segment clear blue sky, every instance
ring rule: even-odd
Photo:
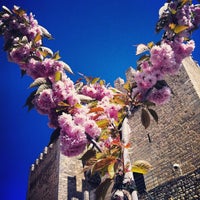
[[[158,18],[158,10],[165,1],[127,0],[58,0],[54,1],[40,0],[29,1],[11,0],[5,0],[0,2],[0,6],[5,5],[11,9],[14,5],[22,6],[28,13],[33,12],[41,25],[47,28],[54,38],[54,40],[46,41],[45,45],[49,47],[54,51],[59,50],[63,61],[69,64],[72,68],[75,74],[81,72],[87,75],[100,77],[113,85],[113,81],[118,77],[125,78],[124,73],[129,66],[135,66],[137,58],[135,55],[135,45],[152,41],[156,42],[160,40],[160,35],[156,35],[154,30],[155,24]],[[19,69],[17,65],[8,62],[6,55],[2,50],[3,42],[2,37],[0,40],[0,78],[1,92],[0,103],[1,107],[0,118],[0,132],[1,136],[0,149],[1,156],[0,167],[0,199],[5,200],[25,200],[28,181],[29,168],[48,143],[50,134],[53,130],[47,127],[48,120],[46,116],[39,115],[36,111],[27,112],[23,105],[31,91],[27,86],[32,82],[29,77],[21,78]],[[196,48],[193,54],[194,59],[200,62],[200,30],[193,35],[196,42]],[[69,76],[75,81],[78,76]]]

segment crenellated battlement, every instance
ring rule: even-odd
[[[43,151],[44,152],[41,152],[37,159],[35,161],[31,166],[31,172],[34,172],[39,166],[40,162],[43,162],[47,156],[47,154],[50,154],[52,150],[55,146],[54,144],[50,144],[50,145],[45,147]]]

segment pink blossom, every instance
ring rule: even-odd
[[[135,80],[137,84],[137,87],[141,89],[148,89],[152,87],[156,84],[157,80],[156,76],[153,75],[155,74],[142,72],[137,72],[135,76]]]
[[[111,98],[113,93],[112,92],[110,89],[105,87],[105,86],[98,83],[94,84],[94,87],[96,91],[96,98],[97,100],[101,100],[106,96],[110,97]]]
[[[172,74],[173,69],[176,64],[176,62],[174,52],[171,46],[165,42],[162,42],[160,46],[156,45],[153,47],[152,48],[150,52],[151,55],[150,60],[153,66],[153,68],[160,70],[163,75],[170,74]]]
[[[94,87],[90,85],[91,86],[87,85],[84,85],[86,86],[83,86],[81,91],[82,93],[83,94],[92,98],[95,98],[96,96],[96,91]]]
[[[195,47],[195,44],[193,40],[191,40],[186,43],[181,42],[181,40],[176,40],[172,42],[171,41],[171,45],[174,51],[175,55],[176,63],[179,64],[180,64],[185,57],[190,56]]]
[[[158,69],[156,69],[152,68],[152,72],[151,70],[152,76],[156,77],[157,80],[160,81],[158,80],[163,80],[164,76],[162,72]]]
[[[30,41],[34,40],[35,38],[38,34],[41,35],[42,35],[42,33],[41,29],[38,24],[38,21],[35,19],[33,14],[31,12],[29,16],[28,17],[26,13],[24,16],[24,18],[26,18],[29,24],[27,25],[25,29],[21,29],[24,34],[28,36],[26,37],[28,37]],[[40,41],[39,39],[37,42],[38,45],[41,45],[42,43],[41,39]]]
[[[44,114],[48,114],[51,108],[55,108],[55,106],[56,106],[54,101],[52,97],[52,89],[44,89],[39,95],[35,97],[34,102],[34,104],[39,113]]]
[[[80,100],[75,90],[73,91],[74,90],[70,91],[67,93],[67,98],[66,99],[67,103],[71,106],[75,106],[76,104],[80,103]]]
[[[31,47],[32,46],[28,43],[24,45],[16,48],[13,48],[9,53],[9,60],[13,62],[16,62],[18,64],[27,62],[28,57],[30,56]]]
[[[67,92],[65,83],[62,81],[58,81],[54,83],[53,83],[52,87],[53,91],[53,94],[55,102],[58,103],[62,101],[66,100],[67,96]]]
[[[81,134],[83,135],[77,135],[73,136],[63,135],[60,136],[60,143],[61,151],[64,155],[69,157],[76,156],[82,153],[85,149],[87,142],[87,140],[85,134]]]
[[[159,90],[154,88],[148,96],[147,99],[152,102],[156,104],[157,105],[162,105],[166,103],[170,100],[171,92],[170,88],[165,86],[165,88],[164,86],[161,90],[160,88]]]
[[[106,105],[105,108],[106,115],[110,118],[116,120],[117,122],[118,118],[118,113],[119,111],[122,107],[119,105],[110,103]]]
[[[35,79],[39,77],[47,77],[43,75],[45,74],[45,67],[43,66],[41,61],[38,61],[33,58],[29,59],[28,63],[24,65],[22,65],[25,70],[26,68],[26,71],[27,75],[31,76],[34,80]]]
[[[94,83],[96,84],[92,84],[83,86],[82,91],[81,89],[81,93],[92,98],[94,98],[100,101],[101,100],[106,96],[111,97],[112,97],[113,94],[111,90],[110,89],[105,87],[105,86],[98,83]]]
[[[194,9],[194,23],[195,27],[198,27],[200,24],[200,6],[195,6]]]
[[[74,126],[76,126],[73,120],[71,115],[63,112],[62,115],[61,114],[58,118],[59,127],[61,128],[62,132],[66,132],[70,133]]]
[[[76,113],[74,116],[74,121],[76,125],[81,124],[83,125],[84,124],[87,119],[88,121],[88,117],[86,113]]]
[[[61,129],[60,133],[61,143],[61,150],[64,155],[69,156],[74,156],[78,155],[83,152],[87,143],[87,139],[85,133],[85,129],[81,126],[75,124],[71,115],[69,114],[63,113],[60,117],[59,115],[58,121]]]
[[[96,138],[99,137],[100,133],[101,133],[101,129],[97,126],[96,122],[92,120],[87,120],[83,125],[85,129],[85,132],[91,136],[92,138]]]
[[[147,73],[151,72],[152,68],[152,66],[149,61],[143,61],[140,66],[142,71],[146,73]],[[134,74],[135,74],[135,73],[134,72]]]

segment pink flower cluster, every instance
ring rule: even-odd
[[[156,87],[156,85],[159,81],[164,79],[166,75],[172,75],[176,74],[179,70],[180,69],[182,60],[186,57],[190,55],[194,49],[195,45],[193,40],[191,40],[186,43],[183,42],[183,38],[179,38],[174,41],[163,40],[160,45],[156,45],[151,48],[150,53],[150,57],[148,61],[145,61],[141,63],[140,67],[140,71],[137,71],[135,75],[135,80],[137,84],[137,93],[141,93],[143,96],[143,98],[147,98],[147,99],[152,101],[157,104],[162,104],[168,101],[170,94],[170,90],[169,89],[167,95],[163,93],[163,97],[161,99],[157,99],[159,98],[162,91],[164,92],[166,90],[162,90],[158,91],[159,95],[155,95],[155,90],[151,90],[151,87],[152,88]],[[133,95],[137,94],[134,91]],[[145,95],[148,93],[149,97]],[[154,93],[154,95],[152,94],[150,93]]]
[[[118,114],[120,110],[121,108],[122,110],[122,106],[118,104],[114,103],[112,103],[110,102],[110,98],[109,96],[105,96],[101,101],[99,101],[98,105],[103,108],[104,108],[104,115],[101,116],[101,118],[103,118],[110,119],[111,121],[111,122],[115,120],[116,121],[118,121]]]
[[[150,100],[156,104],[160,105],[168,101],[171,93],[167,85],[164,85],[158,89],[157,85],[159,81],[164,80],[165,76],[177,74],[181,66],[182,60],[191,54],[194,49],[195,45],[193,40],[185,41],[185,37],[189,37],[192,31],[200,25],[200,5],[194,5],[189,3],[189,2],[182,6],[179,1],[171,1],[170,3],[166,3],[160,10],[160,19],[165,20],[165,24],[164,28],[165,32],[163,40],[161,41],[159,45],[154,45],[149,51],[149,59],[145,60],[139,64],[140,70],[136,72],[134,76],[137,86],[132,93],[133,97],[137,94],[140,94],[140,99],[138,100],[144,101],[145,99]],[[179,32],[174,30],[177,26],[178,26],[184,29]],[[170,24],[174,24],[175,27],[170,27]],[[160,94],[163,92],[163,95]]]
[[[160,16],[160,18],[165,17],[167,16],[167,20],[168,20],[165,26],[163,27],[166,32],[166,36],[170,39],[175,36],[176,37],[190,37],[192,31],[199,27],[200,23],[200,5],[198,4],[194,5],[193,3],[192,5],[190,1],[186,2],[182,7],[180,1],[176,0],[177,1],[172,1],[168,3],[166,3]],[[181,33],[175,34],[173,28],[170,27],[169,24],[174,24],[177,26],[185,26],[188,28],[185,30],[179,32]]]
[[[71,114],[63,113],[58,118],[59,125],[61,129],[60,133],[61,137],[61,148],[64,155],[70,156],[74,156],[78,155],[83,152],[87,143],[87,138],[85,133],[89,134],[94,139],[100,136],[101,130],[97,125],[94,120],[90,119],[89,115],[87,115],[86,110],[82,109],[81,108],[82,112],[78,113],[76,113],[73,117]]]
[[[100,101],[101,100],[106,96],[108,97],[112,97],[113,94],[111,90],[105,87],[105,86],[98,83],[94,83],[96,84],[91,84],[83,86],[82,91],[81,89],[81,93],[85,95]]]
[[[39,26],[37,21],[31,12],[29,16],[27,14],[18,7],[16,6],[14,6],[13,12],[17,14],[13,15],[11,11],[7,11],[2,15],[0,20],[0,24],[4,24],[2,28],[4,33],[5,42],[7,42],[16,38],[26,35],[29,41],[32,41],[38,34],[42,35],[42,31],[40,26]],[[36,43],[40,45],[41,44],[41,40],[38,40]]]
[[[170,88],[165,86],[163,87],[161,88],[163,89],[159,89],[153,88],[153,89],[149,95],[148,98],[148,100],[156,104],[157,105],[162,105],[166,103],[170,100],[171,92]]]

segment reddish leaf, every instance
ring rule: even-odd
[[[95,164],[92,169],[92,172],[98,171],[104,168],[109,165],[116,160],[116,158],[112,156],[108,156],[108,157],[98,160]]]
[[[41,35],[38,33],[34,39],[35,44],[36,43],[42,39]]]
[[[90,109],[89,113],[96,112],[104,112],[104,109],[101,107],[94,107]]]

